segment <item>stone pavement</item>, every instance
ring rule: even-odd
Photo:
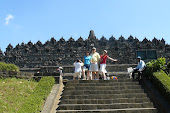
[[[59,84],[55,84],[53,87],[51,92],[46,100],[45,104],[41,113],[51,113],[52,108],[55,101],[56,96],[58,92],[59,86]]]
[[[52,88],[51,92],[47,98],[45,103],[43,107],[43,111],[42,109],[41,113],[55,113],[56,111],[57,106],[58,108],[59,99],[61,98],[61,94],[63,90],[64,85],[63,84],[63,79],[60,75],[59,79],[59,83],[58,84],[54,84],[53,88]]]

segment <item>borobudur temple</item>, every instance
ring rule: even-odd
[[[151,41],[146,38],[143,39],[143,41],[139,41],[136,37],[131,36],[131,35],[126,39],[122,36],[120,36],[117,40],[116,38],[112,36],[108,39],[106,39],[103,35],[100,39],[96,38],[96,37],[93,30],[91,30],[87,39],[83,40],[82,36],[77,40],[75,40],[71,37],[70,39],[66,41],[63,37],[59,40],[57,42],[53,36],[49,41],[46,41],[43,45],[40,40],[38,42],[34,44],[30,41],[27,44],[23,43],[19,44],[14,47],[10,44],[9,44],[4,53],[0,50],[0,61],[3,61],[7,63],[12,63],[17,65],[22,68],[25,67],[30,68],[34,68],[44,66],[55,66],[68,65],[72,65],[75,60],[78,59],[82,59],[85,54],[85,51],[91,51],[92,46],[93,47],[97,47],[97,53],[98,51],[101,55],[103,50],[108,50],[108,55],[114,58],[117,58],[118,60],[117,64],[132,64],[136,63],[136,56],[140,55],[144,61],[155,59],[158,57],[165,57],[169,62],[170,58],[170,45],[166,43],[164,39],[160,40],[159,40],[155,38]],[[108,64],[114,64],[115,62],[108,61]]]

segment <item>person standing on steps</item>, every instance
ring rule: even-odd
[[[104,80],[106,80],[106,76],[105,73],[107,73],[106,68],[106,62],[107,58],[110,60],[115,61],[119,61],[116,59],[114,59],[108,56],[107,54],[107,50],[104,50],[103,53],[104,54],[100,56],[100,71],[103,76]]]
[[[83,66],[83,62],[80,60],[78,60],[74,62],[75,69],[74,74],[73,80],[77,77],[78,77],[78,81],[81,77],[81,73],[82,71],[81,66]]]
[[[91,79],[89,70],[92,57],[90,56],[90,52],[88,51],[86,51],[86,57],[85,55],[83,59],[84,65],[82,73],[83,75],[83,80],[87,80],[85,79],[89,80],[90,77]],[[85,72],[87,68],[87,76],[86,78]]]
[[[141,75],[142,72],[146,66],[145,62],[143,60],[142,61],[140,56],[139,56],[136,58],[138,59],[138,63],[137,67],[133,69],[132,76],[133,80],[134,78],[134,74],[137,73],[138,73],[138,78],[136,79],[139,79]]]
[[[92,78],[94,81],[95,72],[97,76],[97,80],[99,80],[98,66],[99,61],[100,57],[99,53],[96,52],[96,48],[94,46],[92,49],[92,54],[90,55],[92,58],[90,67],[89,71],[92,72]]]

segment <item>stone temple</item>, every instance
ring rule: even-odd
[[[130,35],[127,40],[122,36],[121,36],[117,39],[114,38],[116,37],[111,36],[108,41],[103,35],[100,39],[96,38],[95,34],[93,30],[91,30],[87,39],[83,40],[82,36],[77,40],[75,40],[71,37],[67,42],[63,37],[58,41],[56,41],[53,36],[49,41],[48,41],[43,44],[39,40],[37,43],[33,44],[31,41],[26,44],[24,43],[19,44],[14,47],[10,44],[9,44],[4,53],[0,50],[0,61],[4,61],[7,63],[13,63],[17,65],[22,68],[37,68],[43,66],[57,66],[72,65],[75,60],[78,59],[82,59],[85,54],[85,51],[89,50],[90,52],[92,47],[97,47],[97,53],[98,51],[101,55],[103,50],[108,50],[108,55],[112,57],[113,58],[117,58],[118,60],[117,64],[132,64],[136,63],[136,56],[140,55],[143,59],[147,61],[148,60],[155,59],[158,57],[165,57],[169,62],[170,60],[170,45],[166,43],[164,39],[160,40],[159,40],[155,38],[151,41],[144,38],[143,41],[139,41],[136,37],[134,37]],[[114,64],[108,60],[107,64]]]

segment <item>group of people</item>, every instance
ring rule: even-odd
[[[107,50],[105,50],[103,51],[103,55],[99,55],[99,54],[100,53],[96,52],[96,48],[94,47],[93,46],[92,51],[91,55],[89,51],[86,51],[86,55],[83,57],[83,61],[79,60],[77,60],[74,62],[75,70],[74,76],[73,78],[74,80],[77,76],[79,80],[80,79],[82,74],[83,76],[83,80],[94,80],[94,79],[98,80],[99,78],[99,69],[101,73],[103,79],[106,80],[106,76],[105,73],[107,73],[106,68],[106,60],[108,59],[114,61],[119,61],[116,59],[114,59],[108,56],[107,54]],[[87,75],[86,77],[85,72],[87,69]],[[81,68],[83,65],[83,69]],[[100,65],[100,70],[99,68]],[[96,78],[95,76],[96,73]]]
[[[96,48],[94,47],[93,46],[92,51],[91,55],[89,51],[86,51],[86,55],[83,57],[83,61],[79,60],[75,61],[74,64],[75,68],[74,75],[73,79],[75,79],[77,76],[79,80],[80,79],[82,74],[83,76],[82,80],[94,80],[94,79],[98,80],[99,78],[99,71],[100,71],[103,79],[106,80],[107,77],[106,76],[107,71],[106,70],[106,60],[108,59],[116,62],[117,61],[119,60],[115,59],[114,59],[108,56],[107,54],[107,50],[104,50],[102,55],[98,55],[100,54],[97,52],[96,53]],[[138,59],[138,63],[137,67],[133,69],[132,73],[132,77],[134,80],[135,76],[134,78],[135,73],[139,73],[137,74],[139,75],[137,79],[139,79],[143,70],[145,69],[146,65],[144,61],[143,60],[142,61],[140,56],[138,56],[137,59]],[[85,72],[87,69],[87,75],[86,77]],[[83,69],[81,68],[83,65]],[[96,78],[95,76],[96,74]],[[99,68],[100,66],[100,69]]]

